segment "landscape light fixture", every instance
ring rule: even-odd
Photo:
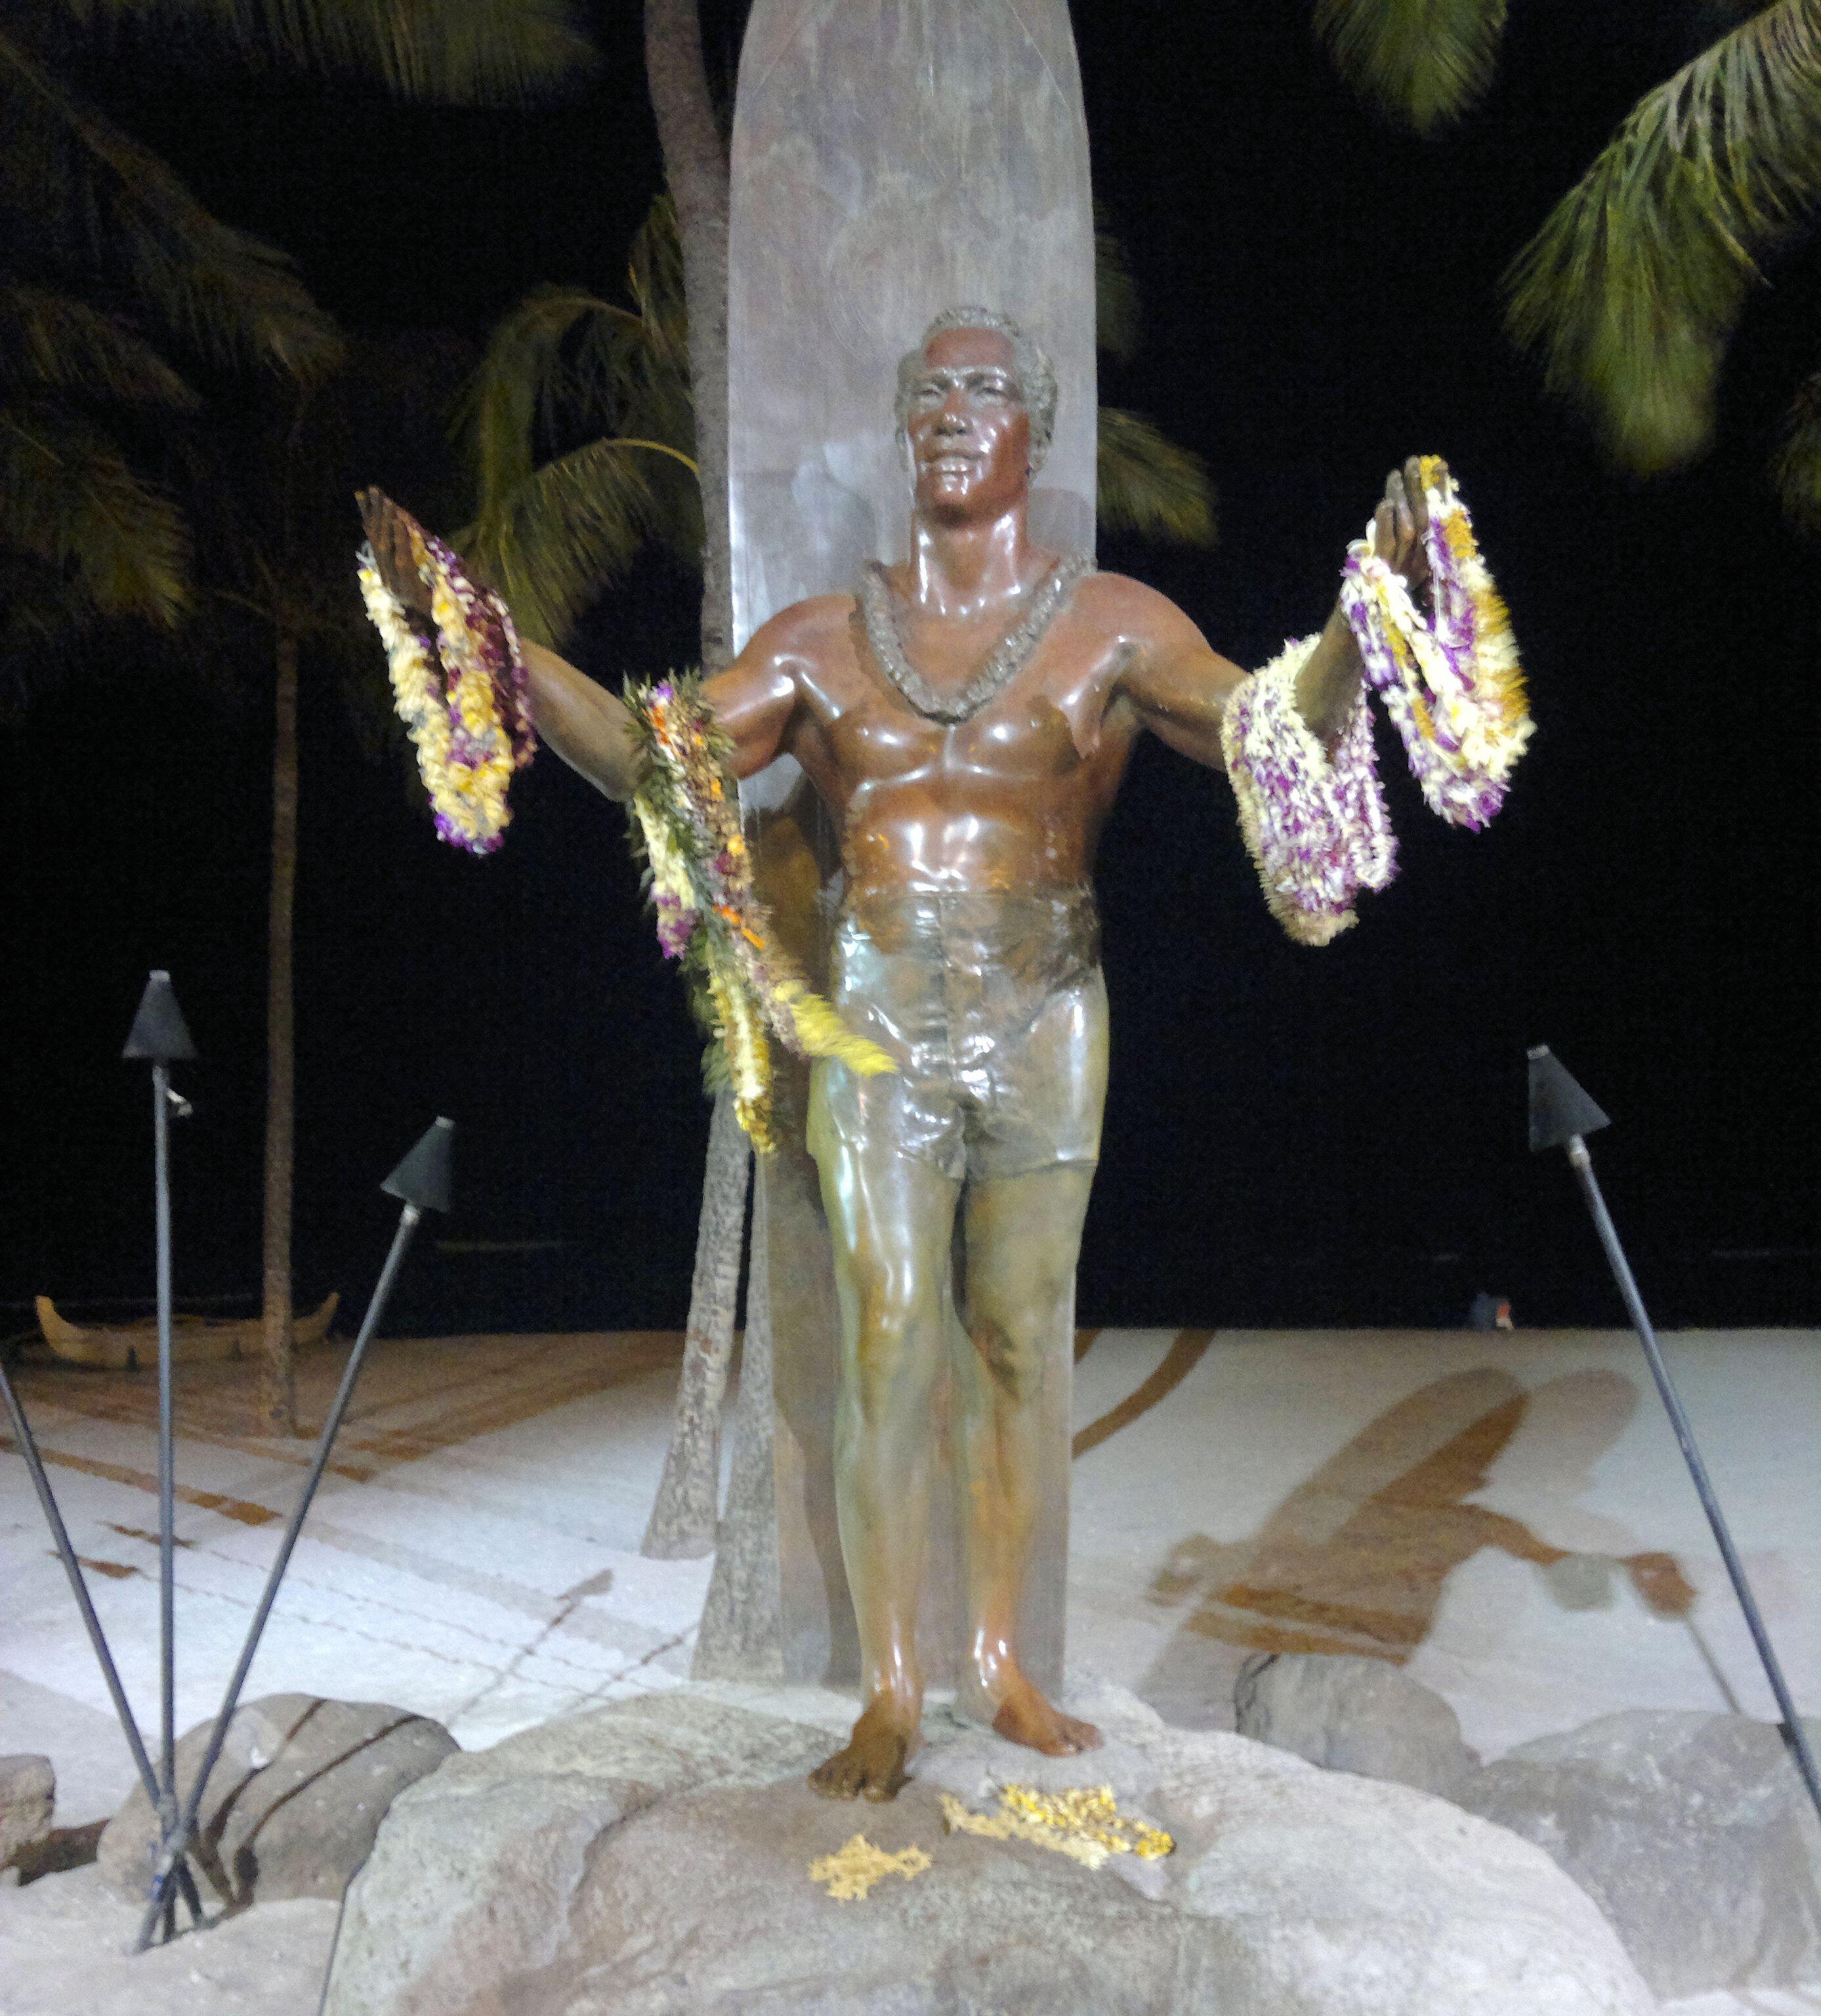
[[[1818,1814],[1821,1814],[1821,1773],[1768,1634],[1765,1625],[1600,1190],[1585,1136],[1610,1124],[1609,1118],[1546,1045],[1528,1051],[1529,1145],[1533,1154],[1563,1147],[1583,1193],[1617,1286],[1643,1351],[1776,1699],[1786,1738]]]
[[[173,1887],[181,1878],[210,1777],[215,1766],[279,1590],[353,1392],[365,1352],[386,1307],[398,1268],[424,1211],[448,1211],[451,1193],[453,1121],[439,1117],[380,1186],[403,1204],[398,1227],[322,1430],[297,1504],[291,1514],[212,1729],[208,1744],[181,1812],[164,1823],[136,1949],[146,1949],[161,1920],[170,1925]]]

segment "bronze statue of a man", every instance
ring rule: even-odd
[[[1148,729],[1196,761],[1221,769],[1222,708],[1244,678],[1164,596],[1033,544],[1026,524],[1030,482],[1053,431],[1056,382],[1042,351],[1009,318],[969,308],[942,314],[901,369],[897,412],[914,473],[909,560],[872,572],[857,594],[815,596],[780,611],[702,691],[747,777],[786,752],[808,772],[838,826],[844,882],[830,991],[846,1021],[891,1053],[897,1071],[866,1078],[829,1058],[815,1066],[808,1124],[835,1251],[844,1337],[836,1455],[840,1538],[859,1627],[864,1704],[848,1742],[811,1779],[830,1796],[893,1797],[917,1742],[923,1690],[915,1635],[927,1549],[931,1395],[947,1345],[944,1295],[958,1210],[965,1253],[965,1359],[955,1377],[968,1658],[959,1704],[1012,1740],[1053,1755],[1095,1746],[1098,1732],[1048,1701],[1020,1669],[1013,1625],[1035,1521],[1036,1395],[1052,1381],[1098,1148],[1107,1063],[1106,1007],[1090,876],[1098,837],[1139,737]],[[636,747],[623,703],[550,651],[524,646],[536,731],[610,797],[632,795]],[[1362,664],[1338,607],[1295,679],[1294,708],[1330,748],[1355,710]],[[1390,477],[1373,525],[1377,552],[1413,583],[1423,573],[1424,490],[1415,463]],[[362,509],[380,569],[401,599],[423,607],[404,515],[371,492]]]

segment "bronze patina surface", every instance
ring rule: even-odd
[[[780,610],[704,689],[747,777],[786,753],[801,763],[837,825],[845,886],[836,985],[846,1006],[901,1049],[905,1070],[861,1089],[825,1073],[812,1100],[812,1135],[834,1243],[843,1328],[834,1478],[841,1543],[859,1637],[864,1707],[848,1743],[813,1776],[830,1795],[888,1798],[904,1781],[922,1706],[916,1623],[926,1562],[932,1393],[947,1352],[951,1249],[959,1244],[964,1348],[954,1377],[968,1657],[960,1701],[1009,1738],[1054,1755],[1092,1747],[1098,1734],[1047,1701],[1022,1669],[1016,1619],[1038,1513],[1040,1456],[1067,1377],[1074,1273],[1096,1150],[1105,1059],[1103,1011],[1086,888],[1099,836],[1138,740],[1147,729],[1197,761],[1220,768],[1222,708],[1243,676],[1166,597],[1125,576],[1085,574],[1054,611],[1014,675],[964,718],[945,722],[916,711],[874,658],[855,596],[818,596]],[[969,693],[1060,560],[1029,531],[1030,479],[1054,422],[1027,338],[1002,318],[975,311],[941,319],[901,377],[899,412],[914,478],[909,560],[887,571],[898,643],[922,688],[954,700]],[[622,704],[551,652],[527,647],[534,716],[541,736],[611,797],[630,796],[635,758]],[[1315,733],[1333,742],[1357,697],[1361,668],[1337,609],[1300,679],[1297,703]],[[1392,474],[1377,514],[1377,549],[1408,576],[1420,573],[1421,492],[1413,465]],[[396,509],[369,495],[368,527],[382,566],[407,599],[420,599]]]

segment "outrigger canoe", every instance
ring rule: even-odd
[[[158,1348],[157,1324],[153,1318],[124,1324],[78,1326],[60,1316],[48,1296],[34,1298],[43,1337],[57,1358],[74,1363],[110,1369],[157,1366]],[[228,1359],[256,1355],[262,1337],[262,1319],[214,1319],[186,1313],[174,1317],[171,1354],[174,1363]],[[339,1294],[333,1292],[316,1310],[293,1318],[293,1339],[297,1345],[315,1345],[326,1335],[339,1305]]]

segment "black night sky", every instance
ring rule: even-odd
[[[1141,752],[1104,844],[1099,874],[1115,1042],[1104,1159],[1082,1262],[1084,1323],[1452,1324],[1481,1287],[1510,1294],[1520,1324],[1621,1319],[1566,1170],[1524,1153],[1524,1048],[1548,1040],[1618,1121],[1596,1151],[1648,1297],[1664,1324],[1815,1322],[1817,1181],[1816,554],[1782,525],[1763,470],[1783,400],[1815,362],[1821,272],[1809,248],[1753,303],[1730,359],[1716,452],[1697,470],[1649,488],[1611,475],[1500,331],[1498,275],[1637,96],[1688,54],[1668,9],[1524,0],[1492,99],[1456,138],[1424,143],[1377,128],[1330,74],[1304,7],[1077,0],[1096,183],[1135,268],[1146,316],[1140,353],[1102,383],[1206,455],[1221,493],[1222,542],[1211,555],[1106,542],[1101,560],[1157,583],[1244,664],[1322,621],[1341,560],[1394,461],[1419,448],[1449,456],[1515,615],[1540,727],[1500,823],[1477,838],[1430,819],[1382,735],[1404,872],[1344,939],[1319,953],[1290,945],[1265,913],[1221,783],[1153,745]],[[420,1253],[394,1307],[394,1328],[677,1327],[685,1313],[705,1123],[695,1038],[641,906],[618,813],[547,757],[521,782],[506,851],[480,863],[438,846],[395,770],[363,759],[337,693],[306,682],[298,923],[298,1300],[365,1291],[390,1229],[376,1180],[435,1113],[461,1123],[458,1251]],[[148,967],[170,967],[203,1056],[182,1080],[196,1112],[177,1132],[179,1301],[250,1308],[258,1276],[269,734],[266,671],[250,665],[240,704],[136,665],[130,651],[38,704],[4,740],[6,940],[12,998],[0,1330],[25,1328],[34,1291],[84,1309],[149,1297],[151,1209],[146,1085],[117,1053]],[[220,214],[286,247],[319,298],[356,331],[452,330],[473,343],[531,285],[551,280],[612,287],[660,176],[632,4],[599,8],[603,71],[585,96],[531,114],[403,111],[362,90],[267,82],[139,51],[103,95]],[[673,563],[651,561],[592,616],[576,655],[603,679],[686,661],[696,588]],[[730,84],[743,9],[709,5],[710,61]],[[376,439],[372,475],[417,501]]]

